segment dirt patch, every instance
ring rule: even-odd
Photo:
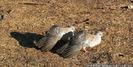
[[[114,0],[82,0],[25,0],[27,1],[21,0],[1,0],[0,3],[0,66],[4,66],[17,67],[19,66],[24,67],[64,67],[62,66],[67,67],[73,66],[71,67],[82,66],[93,63],[114,64],[121,64],[125,63],[128,64],[132,64],[133,62],[133,11],[132,9],[124,8],[120,8],[128,4],[132,4],[133,3],[129,0],[120,0],[122,1]],[[102,43],[96,47],[87,50],[90,52],[86,53],[82,52],[78,55],[74,57],[69,59],[65,59],[61,57],[57,54],[49,52],[42,52],[34,47],[33,41],[38,39],[42,37],[45,32],[54,24],[61,26],[65,26],[72,25],[77,27],[77,29],[84,29],[92,33],[97,32],[95,31],[101,30],[104,32],[104,36],[102,40]]]

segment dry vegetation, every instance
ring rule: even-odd
[[[74,67],[83,66],[89,64],[95,63],[110,64],[124,64],[122,63],[129,64],[133,64],[133,11],[132,9],[128,9],[124,6],[133,3],[129,0],[0,0],[0,67],[6,66],[9,67],[70,67],[70,66]],[[48,52],[42,52],[34,47],[33,41],[39,39],[43,36],[42,35],[54,24],[61,26],[66,26],[71,25],[75,26],[79,29],[84,29],[90,32],[90,33],[94,33],[96,31],[101,30],[104,32],[104,36],[101,44],[98,46],[92,49],[88,48],[88,53],[81,52],[79,55],[69,59],[65,59],[54,53]]]

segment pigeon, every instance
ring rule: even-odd
[[[75,27],[71,26],[72,27],[61,27],[54,25],[54,27],[53,25],[47,33],[46,36],[45,36],[36,43],[36,46],[42,50],[43,51],[50,51],[55,45],[62,37],[63,35],[70,32],[74,32],[75,31]]]
[[[83,31],[80,31],[72,37],[72,39],[70,43],[63,51],[61,55],[62,57],[67,58],[73,57],[73,56],[77,54],[82,50],[86,52],[87,52],[86,48],[89,47],[91,48],[96,46],[101,43],[101,38],[103,35],[104,34],[100,31],[96,33],[96,35],[91,34],[87,34],[86,32],[82,30]]]
[[[58,41],[57,46],[60,46],[55,49],[55,53],[56,53],[60,55],[65,49],[69,44],[71,40],[71,39],[74,35],[74,32],[70,32],[66,34],[60,39],[62,40]]]

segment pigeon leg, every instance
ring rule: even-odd
[[[89,51],[86,50],[86,47],[83,47],[83,50],[85,53]]]
[[[86,49],[86,47],[82,47],[81,51],[86,52],[84,53],[88,52]]]

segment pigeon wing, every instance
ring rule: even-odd
[[[55,45],[59,39],[58,36],[51,36],[47,37],[47,39],[43,42],[42,43],[44,46],[40,49],[43,51],[48,51],[52,49]]]
[[[85,37],[84,38],[85,33],[84,32],[80,32],[74,36],[71,41],[67,48],[65,49],[61,55],[65,58],[68,58],[73,56],[79,53],[82,48],[82,45],[84,41]]]

